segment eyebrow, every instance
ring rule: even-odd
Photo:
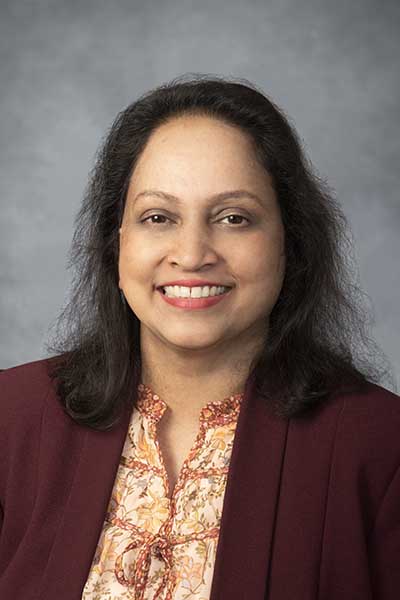
[[[228,199],[234,198],[238,199],[245,198],[250,198],[256,201],[261,207],[265,207],[265,203],[255,194],[249,191],[240,189],[238,190],[232,190],[215,194],[211,196],[206,200],[211,201],[222,201]],[[169,193],[164,192],[157,190],[146,190],[141,192],[135,197],[134,201],[141,197],[154,196],[174,202],[181,204],[185,203],[181,199]]]

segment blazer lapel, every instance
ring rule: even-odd
[[[231,600],[264,600],[266,596],[272,553],[273,534],[280,487],[280,480],[286,443],[289,421],[275,417],[267,406],[266,401],[254,392],[254,376],[247,380],[242,407],[239,416],[232,451],[230,467],[226,486],[214,574],[210,600],[219,600],[227,598]]]
[[[81,452],[70,494],[42,581],[41,592],[38,596],[41,600],[76,600],[80,599],[92,562],[112,491],[130,420],[131,410],[126,410],[123,418],[115,429],[103,432],[82,428],[82,443]]]

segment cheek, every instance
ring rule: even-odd
[[[128,250],[127,244],[122,244],[120,245],[118,265],[120,277],[123,277],[129,272],[132,254]]]
[[[135,280],[142,283],[152,283],[154,269],[157,263],[156,253],[153,247],[149,247],[148,244],[142,243],[137,240],[128,240],[121,241],[120,247],[118,264],[120,280],[127,282],[132,282]]]
[[[239,273],[247,280],[261,283],[267,280],[271,281],[282,279],[282,274],[285,268],[285,262],[284,251],[279,247],[265,242],[253,246],[250,251],[248,250],[244,253],[237,252],[234,259]]]
[[[280,226],[266,242],[263,249],[256,255],[261,258],[258,262],[261,271],[264,271],[265,275],[264,276],[269,278],[279,284],[283,280],[286,262],[285,255],[285,247],[283,229]]]
[[[249,274],[250,279],[248,280],[250,284],[248,287],[249,292],[254,301],[260,306],[263,311],[266,307],[269,311],[276,302],[282,289],[285,271],[285,259],[284,255],[276,252],[255,256]]]
[[[140,264],[137,258],[137,250],[134,244],[125,238],[120,241],[119,258],[119,275],[122,280],[127,279],[133,275],[135,275],[136,265]]]

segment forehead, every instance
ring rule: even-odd
[[[138,162],[142,162],[155,154],[162,155],[167,152],[182,158],[203,154],[204,158],[213,157],[217,152],[226,154],[229,149],[235,148],[235,152],[241,151],[246,153],[253,160],[253,145],[250,136],[238,128],[213,118],[202,116],[182,116],[161,125],[151,133]]]
[[[248,188],[250,184],[261,180],[269,186],[271,182],[269,175],[257,160],[253,146],[248,136],[235,127],[212,118],[195,116],[196,117],[180,117],[160,126],[150,137],[137,161],[131,177],[130,186],[150,188],[173,184],[173,188],[190,184],[193,193],[197,187],[202,194],[211,195],[219,185],[226,189]],[[208,186],[215,189],[207,190]]]

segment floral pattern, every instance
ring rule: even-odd
[[[189,600],[208,600],[210,595],[225,490],[236,425],[243,397],[242,393],[209,403],[201,409],[197,437],[182,467],[171,498],[168,497],[168,478],[157,436],[157,424],[167,409],[167,405],[149,386],[139,383],[137,409],[133,409],[126,439],[103,526],[81,600]]]

